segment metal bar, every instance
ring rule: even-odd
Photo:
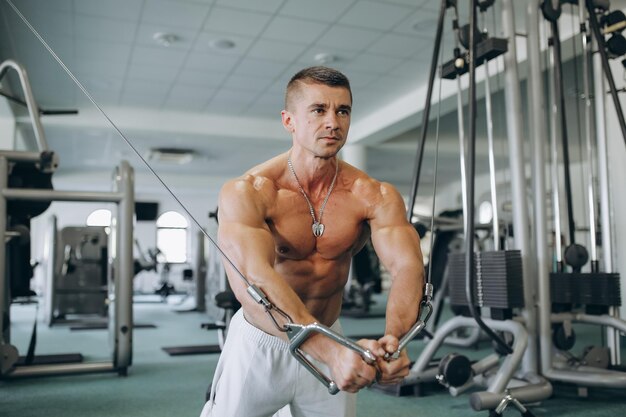
[[[440,49],[447,2],[447,0],[440,0],[440,9],[436,34],[429,76],[429,79],[422,119],[422,130],[419,148],[417,153],[412,186],[407,209],[407,217],[410,223],[412,217],[419,184],[420,177],[425,145],[428,131],[428,127],[434,81]]]
[[[626,322],[618,318],[607,315],[591,315],[583,313],[558,313],[551,315],[551,321],[554,322],[570,321],[575,322],[608,326],[612,327],[626,334]]]
[[[127,367],[132,364],[133,317],[132,304],[133,280],[133,237],[134,195],[134,173],[127,161],[122,161],[116,173],[116,188],[123,196],[118,205],[117,244],[116,253],[118,270],[115,271],[115,325],[114,329],[116,341],[115,345],[114,360],[116,367],[120,372],[125,373]]]
[[[605,47],[604,39],[600,32],[593,0],[586,0],[585,3],[590,18],[589,20],[593,36],[594,36],[598,45],[598,50],[600,54],[602,66],[607,80],[609,84],[610,93],[616,110],[617,116],[624,141],[626,144],[626,121],[625,121],[621,103],[617,94],[616,86],[608,60],[608,56]]]
[[[6,271],[6,249],[4,243],[7,224],[7,202],[0,192],[0,243],[2,243],[2,250],[0,250],[0,313],[3,322],[5,319],[5,312],[8,314],[6,319],[10,320],[9,310],[10,306],[9,300],[10,296],[8,293],[9,281]],[[8,181],[8,163],[6,157],[0,156],[0,191],[6,190]],[[0,331],[0,346],[10,343],[10,325],[5,330],[5,326],[1,326]],[[0,370],[3,369],[2,363],[5,359],[3,355],[0,355]]]
[[[467,182],[467,168],[465,142],[466,144],[463,111],[463,107],[462,90],[459,76],[456,80],[457,84],[457,115],[459,138],[459,158],[461,181],[461,187],[462,207],[463,219],[467,218],[468,214]],[[464,232],[467,226],[465,222],[463,224],[463,230]]]
[[[41,157],[42,153],[40,152],[21,151],[1,150],[0,152],[0,156],[4,157],[10,162],[31,162],[35,163],[41,161]]]
[[[502,0],[502,30],[504,35],[509,41],[508,53],[503,56],[505,69],[504,74],[505,79],[504,90],[507,124],[512,194],[511,192],[514,236],[515,247],[521,251],[522,262],[524,297],[524,307],[522,314],[525,320],[529,339],[528,347],[525,352],[523,368],[525,372],[537,372],[536,323],[535,288],[533,281],[529,279],[530,269],[529,263],[530,249],[528,214],[525,167],[524,160],[522,116],[520,84],[517,66],[517,59],[514,9],[512,0]]]
[[[6,71],[10,68],[16,71],[20,80],[28,110],[31,122],[38,145],[40,151],[48,151],[48,146],[40,119],[39,114],[39,109],[34,98],[26,70],[18,63],[12,60],[6,60],[0,64],[0,79],[5,75]]]
[[[562,62],[561,45],[559,36],[558,20],[550,22],[551,27],[554,62],[554,80],[555,102],[559,108],[558,112],[562,145],[564,178],[566,205],[568,216],[569,241],[571,246],[576,243],[575,228],[575,223],[573,209],[571,181],[569,151],[566,113],[562,67]]]
[[[559,109],[556,103],[556,95],[554,77],[549,77],[550,95],[550,109],[551,113],[550,124],[550,131],[551,179],[554,225],[555,253],[557,267],[557,271],[561,272],[563,268],[563,249],[561,220],[560,197],[559,186],[558,153],[557,140],[559,129],[559,125],[557,121],[559,117]],[[554,56],[550,54],[549,61],[549,71],[554,72]]]
[[[313,323],[306,325],[300,325],[289,323],[287,326],[287,334],[290,340],[290,352],[304,367],[326,386],[330,394],[334,395],[339,392],[338,386],[318,368],[307,359],[299,348],[308,338],[312,333],[319,333],[356,352],[369,364],[376,362],[376,357],[368,350],[362,347],[348,338],[333,331],[329,328],[318,323]]]
[[[587,200],[589,212],[589,218],[590,256],[592,272],[598,272],[596,233],[596,208],[595,204],[596,198],[594,186],[594,175],[595,171],[594,160],[594,152],[592,142],[595,140],[593,126],[593,114],[590,79],[591,65],[591,51],[585,23],[585,9],[579,6],[579,18],[581,25],[583,76],[584,111],[585,125],[585,141],[589,166],[586,185],[587,191]]]
[[[111,202],[115,203],[119,202],[123,199],[124,195],[118,192],[94,192],[72,191],[66,191],[30,189],[8,189],[6,188],[2,190],[2,195],[5,199],[10,200],[48,201],[61,201],[84,202]]]
[[[540,371],[551,368],[552,356],[550,328],[550,314],[551,308],[549,275],[550,265],[549,249],[547,243],[548,229],[547,225],[546,188],[545,184],[546,170],[546,164],[544,152],[547,135],[545,130],[546,122],[546,104],[543,81],[541,59],[539,16],[536,0],[528,0],[527,5],[528,50],[529,70],[529,110],[532,122],[532,129],[531,142],[533,146],[532,172],[534,203],[534,225],[537,265],[538,316],[539,324]],[[559,224],[556,210],[555,215],[555,225]],[[555,201],[558,208],[558,197]]]
[[[494,409],[502,400],[505,396],[509,395],[518,401],[524,403],[535,403],[551,397],[553,391],[552,386],[549,382],[542,378],[540,382],[519,387],[515,387],[501,393],[485,392],[478,392],[470,395],[470,404],[475,411]]]
[[[490,84],[489,61],[484,61],[485,79],[485,93],[486,115],[489,161],[489,171],[492,211],[492,222],[494,245],[494,251],[500,250],[500,244],[499,221],[498,211],[497,188],[495,174],[496,167],[495,164],[494,139],[493,134],[493,116]]]
[[[610,192],[606,126],[606,108],[604,91],[606,90],[604,77],[598,76],[594,78],[594,89],[595,124],[597,147],[598,187],[600,207],[603,271],[613,272],[615,255],[613,251],[615,235],[613,229],[612,204]],[[621,363],[621,340],[617,331],[607,327],[607,345],[610,349],[611,363],[616,365]],[[593,74],[602,74],[602,68],[601,57],[597,54],[592,56],[593,63]],[[609,314],[614,317],[619,317],[619,307],[609,307]],[[597,42],[592,38],[591,51],[598,48]]]
[[[207,266],[205,254],[205,237],[203,231],[199,231],[196,235],[197,246],[196,250],[195,269],[196,293],[196,305],[195,310],[201,312],[206,312],[206,290],[207,270]]]
[[[78,114],[78,110],[48,110],[39,108],[39,115],[74,115]],[[20,99],[0,90],[0,95],[22,106],[26,107],[28,106],[26,102]]]
[[[20,366],[15,368],[12,372],[6,375],[7,377],[14,378],[25,377],[58,375],[71,374],[77,374],[115,371],[115,368],[112,362],[94,362],[92,363],[80,363],[64,364],[42,365]]]
[[[424,381],[424,374],[428,374],[429,364],[437,351],[443,344],[448,335],[461,328],[476,328],[477,324],[471,317],[456,316],[442,324],[437,330],[430,342],[426,345],[413,366],[408,376],[403,380],[402,385],[408,385],[413,384],[419,381]],[[514,344],[513,354],[508,356],[509,360],[499,369],[494,387],[502,387],[506,388],[506,385],[521,363],[527,346],[528,339],[528,335],[524,326],[517,322],[512,320],[506,320],[502,321],[487,319],[483,321],[491,328],[501,331],[505,331],[513,333],[515,339]]]

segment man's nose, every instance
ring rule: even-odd
[[[330,129],[331,130],[335,130],[339,127],[338,118],[337,114],[333,112],[328,112],[326,116],[326,128]]]

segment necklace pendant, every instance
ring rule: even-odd
[[[324,224],[322,224],[316,221],[312,224],[312,228],[313,234],[315,237],[321,237],[324,231]]]

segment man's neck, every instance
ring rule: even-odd
[[[325,193],[332,183],[339,161],[336,156],[325,158],[316,157],[310,154],[299,154],[292,149],[288,155],[291,160],[293,168],[297,176],[299,182],[301,186],[310,197],[317,198],[320,193]]]

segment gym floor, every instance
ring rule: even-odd
[[[207,316],[199,313],[177,313],[173,298],[170,303],[136,303],[134,307],[136,324],[154,324],[157,328],[139,328],[134,331],[133,364],[127,377],[120,377],[115,374],[96,374],[32,378],[0,381],[0,414],[4,417],[97,417],[124,416],[147,417],[198,416],[203,405],[205,393],[217,363],[218,354],[169,357],[161,348],[171,346],[217,344],[215,332],[200,330],[200,324],[207,321]],[[385,417],[416,416],[459,417],[487,415],[487,412],[474,412],[469,405],[468,396],[451,397],[446,391],[438,390],[421,397],[392,397],[373,390],[365,390],[358,395],[358,417]],[[579,398],[573,386],[556,385],[553,398],[531,408],[536,416],[598,417],[626,415],[626,394],[616,390],[589,390],[589,398]],[[58,325],[50,329],[39,322],[36,354],[45,354],[77,352],[84,354],[86,361],[106,361],[109,355],[108,334],[105,330],[71,331],[68,326]],[[13,305],[12,310],[12,341],[22,353],[26,352],[37,310],[34,305]],[[385,324],[382,319],[363,319],[341,318],[347,335],[381,333]],[[585,341],[598,344],[599,330],[595,328],[576,329],[580,342],[574,347],[574,353],[586,346]],[[438,358],[452,351],[459,351],[476,360],[490,352],[490,343],[484,342],[480,348],[467,351],[445,347],[439,350]],[[410,356],[415,359],[424,345],[422,341],[415,341],[409,346]],[[519,416],[518,412],[512,408],[505,411],[504,416]]]

